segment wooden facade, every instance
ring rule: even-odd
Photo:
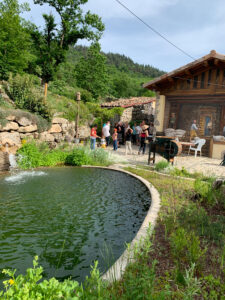
[[[165,96],[165,107],[163,129],[165,129],[173,126],[176,129],[182,129],[186,130],[188,135],[193,120],[197,120],[197,124],[199,128],[199,137],[210,137],[214,135],[222,135],[223,129],[225,125],[225,56],[217,53],[213,50],[206,56],[174,71],[164,75],[144,85],[144,87],[155,91]]]

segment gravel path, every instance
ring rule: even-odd
[[[177,168],[181,169],[183,167],[191,173],[200,172],[208,176],[225,177],[225,167],[219,165],[221,160],[204,157],[198,157],[196,158],[193,156],[182,155],[175,158],[175,162],[174,164]],[[107,151],[111,152],[114,159],[116,163],[121,163],[135,165],[141,164],[142,165],[147,165],[148,157],[148,147],[145,155],[138,155],[138,147],[133,145],[133,154],[125,155],[125,147],[121,146],[115,153],[110,145]],[[156,154],[156,163],[161,160],[165,160],[160,156]]]

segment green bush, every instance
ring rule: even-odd
[[[169,165],[169,162],[162,160],[163,161],[159,161],[155,166],[155,170],[157,171],[161,171],[168,167],[169,167],[170,163]]]
[[[80,148],[75,148],[72,153],[67,156],[66,159],[66,164],[74,166],[80,166],[89,164],[91,160],[84,148],[78,147]]]
[[[188,263],[190,266],[192,263],[199,264],[200,259],[203,255],[205,252],[205,250],[202,250],[200,246],[200,241],[193,231],[192,232],[188,232],[183,228],[179,228],[173,232],[170,236],[170,243],[172,251],[172,254],[176,262],[180,265],[181,265],[181,261],[183,263]]]
[[[18,299],[29,300],[44,299],[48,300],[59,299],[72,299],[77,300],[81,298],[81,293],[82,289],[76,281],[67,280],[60,282],[54,278],[40,282],[39,282],[42,278],[43,268],[38,266],[38,259],[37,255],[33,261],[33,269],[31,268],[27,269],[26,275],[20,275],[15,278],[15,271],[6,270],[2,271],[11,278],[8,280],[4,281],[5,292],[1,290],[0,295],[1,299]]]
[[[46,143],[38,143],[34,142],[26,143],[17,151],[18,163],[19,167],[23,169],[27,169],[39,167],[44,166],[53,166],[65,164],[73,166],[90,165],[95,165],[106,166],[111,164],[112,162],[109,157],[109,153],[102,149],[97,149],[93,151],[86,147],[75,147],[72,151],[56,149],[51,150]]]
[[[18,151],[17,156],[18,154],[18,163],[19,167],[23,169],[27,169],[34,168],[42,166],[54,166],[65,163],[68,153],[56,149],[54,150],[49,149],[48,145],[45,143],[38,144],[34,142],[30,142],[32,143],[27,143],[22,146]]]
[[[200,198],[200,201],[206,205],[210,207],[219,206],[223,209],[225,208],[224,193],[223,195],[222,189],[214,189],[213,186],[213,181],[216,179],[212,178],[208,178],[208,180],[207,181],[203,181],[199,179],[196,179],[194,185],[195,191]]]
[[[6,91],[9,96],[15,103],[17,108],[24,109],[34,113],[37,113],[43,117],[49,120],[50,118],[50,112],[47,106],[44,101],[43,96],[43,92],[39,91],[35,85],[37,78],[33,75],[27,75],[29,74],[21,75],[17,74],[16,76],[10,75],[8,83],[5,87]]]

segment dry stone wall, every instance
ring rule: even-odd
[[[33,121],[25,117],[18,118],[15,116],[11,115],[7,116],[5,122],[2,122],[6,125],[0,125],[0,152],[5,152],[9,150],[9,152],[15,153],[17,149],[21,147],[23,139],[31,138],[45,142],[51,143],[55,147],[57,143],[66,142],[73,142],[75,135],[75,122],[70,122],[66,119],[57,117],[53,118],[51,126],[49,130],[39,133],[37,124]],[[87,138],[90,133],[90,129],[88,125],[84,125],[79,127],[79,138]]]

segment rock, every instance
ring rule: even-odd
[[[19,128],[19,132],[22,133],[29,133],[37,131],[37,125],[28,125],[30,126],[21,127]]]
[[[54,136],[55,142],[59,143],[64,140],[64,138],[62,134],[63,133],[53,133],[55,134],[51,134]]]
[[[40,132],[39,139],[40,141],[49,142],[54,142],[54,136],[51,134],[47,132],[42,132],[41,134]]]
[[[8,153],[4,152],[1,151],[0,154],[0,171],[5,171],[9,170],[10,165],[9,161],[9,157]]]
[[[64,118],[60,118],[56,117],[57,118],[53,118],[52,123],[53,124],[67,124],[70,122],[68,120]]]
[[[10,115],[5,118],[9,121],[13,121],[17,118],[15,116],[11,115]]]
[[[34,132],[33,136],[34,134],[34,139],[39,139],[39,133],[38,132]]]
[[[74,140],[73,139],[71,136],[67,135],[65,137],[65,141],[69,143],[70,143]]]
[[[8,122],[5,126],[0,128],[0,131],[10,131],[12,130],[17,131],[19,128],[18,124],[15,122]]]
[[[223,185],[224,181],[223,179],[216,179],[213,183],[212,187],[214,188],[212,189],[218,189]]]
[[[0,133],[0,145],[1,143],[4,147],[7,143],[9,147],[14,146],[20,147],[21,145],[20,134],[17,132],[12,133],[8,132],[4,132]]]
[[[53,124],[52,126],[48,131],[48,133],[61,133],[62,131],[62,129],[60,125],[58,124]]]
[[[32,121],[25,117],[23,117],[17,120],[17,121],[19,125],[24,126],[28,126],[32,124]]]
[[[67,133],[69,126],[69,124],[61,124],[62,130],[63,133]]]

